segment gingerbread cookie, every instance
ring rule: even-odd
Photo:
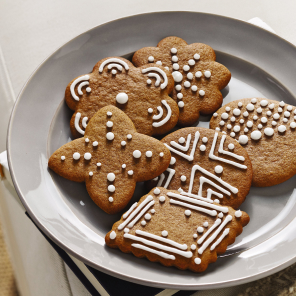
[[[231,76],[230,71],[224,66],[216,62],[216,56],[214,51],[210,46],[200,43],[195,43],[188,45],[185,40],[177,37],[167,37],[159,42],[157,47],[146,47],[139,50],[134,54],[132,61],[136,66],[140,66],[154,62],[157,64],[165,66],[167,70],[171,71],[175,81],[175,87],[172,94],[173,99],[177,102],[180,110],[180,114],[178,124],[182,126],[190,126],[198,120],[200,114],[211,114],[221,106],[223,98],[220,91],[229,83]]]
[[[211,129],[218,129],[230,135],[233,139],[237,139],[247,152],[251,160],[253,169],[253,186],[263,187],[275,185],[284,182],[296,174],[296,107],[281,102],[260,98],[249,98],[230,102],[218,110],[213,116],[210,122]]]
[[[204,201],[213,202],[213,200],[217,203],[237,209],[245,199],[250,189],[252,180],[252,165],[247,153],[235,140],[228,136],[219,132],[204,128],[195,127],[184,128],[170,134],[161,140],[171,152],[172,158],[168,169],[158,177],[148,182],[148,187],[161,186],[173,190],[179,190],[182,195],[196,198]]]
[[[172,129],[177,123],[179,115],[179,110],[175,101],[167,95],[171,93],[174,86],[174,81],[170,72],[163,67],[155,64],[148,65],[138,68],[124,58],[118,57],[110,57],[99,61],[94,67],[92,73],[80,76],[71,81],[67,87],[65,93],[65,99],[68,106],[75,112],[72,117],[70,124],[72,135],[76,138],[83,136],[88,122],[97,111],[103,107],[109,105],[113,105],[119,108],[126,113],[133,122],[138,132],[147,135],[158,135],[166,133]]]
[[[249,216],[244,212],[214,203],[210,203],[186,196],[182,195],[177,191],[168,190],[163,188],[154,188],[149,194],[142,197],[138,203],[133,204],[129,210],[124,214],[120,220],[113,225],[112,229],[105,237],[106,244],[110,247],[114,248],[118,248],[123,252],[128,253],[132,252],[136,256],[141,258],[145,257],[152,262],[159,262],[166,266],[174,266],[182,270],[187,269],[196,272],[201,272],[207,269],[208,264],[217,260],[217,254],[221,254],[225,252],[228,245],[232,244],[237,236],[242,233],[242,228],[248,224],[249,220]]]
[[[134,193],[136,182],[144,181],[157,176],[161,173],[168,167],[171,156],[169,150],[160,141],[145,135],[137,133],[134,125],[124,112],[113,106],[106,106],[98,111],[92,118],[86,128],[84,137],[75,140],[64,145],[60,148],[50,157],[48,165],[51,169],[64,178],[77,182],[85,182],[87,190],[90,196],[97,205],[106,212],[110,214],[117,213],[125,207]]]

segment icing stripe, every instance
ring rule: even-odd
[[[191,203],[196,204],[200,206],[204,206],[215,210],[220,211],[224,213],[228,213],[228,208],[226,207],[219,206],[212,204],[211,203],[199,200],[184,196],[172,192],[168,192],[167,194],[168,196],[177,198]]]
[[[114,63],[108,65],[108,69],[113,69],[111,68],[115,67],[120,71],[122,71],[122,66],[117,64],[112,64]]]
[[[136,222],[140,219],[151,206],[155,204],[155,202],[153,199],[141,212],[137,215],[135,219],[130,222],[127,227],[130,228],[132,228]]]
[[[164,81],[161,85],[161,89],[163,89],[167,86],[168,82],[168,79],[166,73],[164,71],[157,67],[148,67],[150,68],[143,69],[142,72],[143,74],[148,72],[151,71],[155,71],[160,73],[163,77]]]
[[[87,123],[88,117],[84,117],[82,120],[82,125],[85,129],[87,125],[86,121]]]
[[[100,73],[104,71],[103,70],[106,64],[110,63],[112,62],[122,64],[120,65],[124,66],[125,70],[129,70],[129,68],[128,64],[120,59],[116,58],[111,58],[106,60],[100,65],[99,70]]]
[[[74,124],[75,128],[80,134],[84,135],[86,133],[80,128],[79,123],[81,117],[81,113],[77,112],[75,116],[75,119]]]
[[[137,205],[137,202],[135,202],[126,213],[122,216],[124,220],[125,219],[128,217],[128,216],[134,209]]]
[[[165,177],[164,173],[163,172],[160,176],[160,180],[158,182],[157,187],[161,187],[163,181]]]
[[[88,85],[89,85],[89,82],[87,81],[80,83],[77,89],[78,93],[78,94],[83,95],[83,94],[82,90],[81,90],[83,86]]]
[[[150,194],[136,209],[136,210],[132,212],[130,216],[122,223],[118,226],[118,230],[122,230],[138,213],[146,204],[152,200],[153,200],[153,198]]]
[[[159,249],[170,252],[174,253],[187,258],[191,258],[193,254],[192,253],[191,251],[187,251],[187,252],[179,250],[175,248],[170,247],[154,242],[128,233],[124,233],[124,238],[127,238],[133,240],[138,241],[142,243]]]
[[[221,219],[217,219],[214,223],[207,231],[197,242],[198,244],[202,244],[203,242],[212,231],[221,224],[222,220]]]
[[[191,134],[188,134],[186,144],[187,145],[183,146],[179,144],[174,141],[171,141],[170,144],[175,147],[179,149],[180,150],[184,151],[188,151],[191,139]]]
[[[211,251],[215,249],[218,244],[220,244],[220,243],[227,234],[228,236],[229,231],[229,228],[226,228],[223,233],[216,242],[212,245],[210,249]]]
[[[211,199],[211,196],[214,195],[215,195],[220,198],[223,198],[223,195],[219,193],[212,190],[213,189],[208,188],[207,191],[207,198],[210,199]]]
[[[232,220],[232,216],[230,215],[228,215],[223,222],[211,237],[206,241],[204,243],[201,247],[201,248],[198,249],[198,253],[200,254],[204,253],[203,252],[208,246],[218,235],[226,224],[230,222]]]
[[[187,155],[171,147],[165,143],[164,144],[169,150],[181,156],[189,161],[192,161],[194,159],[194,155],[199,138],[200,134],[198,131],[195,134],[195,136],[192,148],[190,154],[191,155]]]
[[[153,120],[156,120],[160,119],[163,115],[163,110],[161,106],[158,106],[157,109],[159,112],[159,114],[158,115],[154,115],[153,118]]]
[[[201,196],[202,196],[202,188],[204,183],[207,183],[218,189],[222,192],[230,196],[231,194],[230,192],[221,187],[210,180],[202,176],[201,178],[200,176],[200,185],[198,195]]]
[[[223,135],[221,141],[220,140],[220,145],[218,151],[219,153],[231,156],[239,160],[244,161],[245,159],[244,157],[228,151],[226,151],[223,149],[225,138],[226,140],[226,135]]]
[[[161,101],[164,106],[165,106],[167,110],[167,114],[165,118],[163,120],[159,122],[155,122],[152,124],[154,127],[158,127],[164,125],[170,118],[172,113],[171,110],[170,106],[167,104],[166,100],[163,100]]]
[[[167,253],[155,250],[145,246],[138,244],[133,243],[133,244],[130,245],[133,247],[138,248],[144,250],[148,252],[153,253],[157,255],[166,259],[168,259],[175,260],[175,256],[167,254]]]
[[[75,87],[77,84],[78,83],[84,80],[89,80],[90,76],[89,78],[89,75],[86,75],[82,76],[78,78],[71,84],[70,89],[71,94],[74,100],[79,101],[79,97],[75,94]],[[82,92],[81,94],[83,94]]]
[[[164,186],[164,188],[167,188],[171,180],[175,173],[175,170],[170,168],[169,168],[166,170],[170,173],[169,174],[168,178]]]
[[[203,208],[191,205],[191,204],[180,202],[173,199],[170,199],[170,203],[173,204],[179,205],[196,210],[197,211],[203,212],[212,216],[216,216],[217,215],[217,211],[213,210],[210,210]]]
[[[171,245],[182,250],[187,250],[188,248],[189,247],[185,244],[180,244],[172,240],[161,237],[144,231],[138,230],[136,230],[136,234],[142,235],[150,238],[158,240],[164,243],[170,244]]]
[[[155,86],[159,86],[161,79],[160,81],[160,76],[158,74],[154,73],[150,73],[146,76],[151,77],[157,78],[156,79]]]
[[[201,196],[186,192],[183,191],[179,193],[182,195],[184,195],[198,199],[199,199],[206,202],[213,203],[213,202],[210,198],[206,197],[208,198],[205,198]]]

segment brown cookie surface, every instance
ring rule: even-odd
[[[136,182],[144,181],[157,176],[167,168],[171,158],[169,150],[159,141],[155,139],[137,132],[133,123],[124,112],[113,106],[106,106],[98,111],[92,118],[86,128],[84,137],[77,139],[66,144],[53,153],[49,160],[48,164],[51,169],[64,178],[77,182],[85,182],[87,190],[90,196],[97,205],[106,212],[110,214],[117,213],[125,207],[134,193]]]
[[[240,211],[236,211],[230,207],[222,206],[218,204],[205,202],[192,198],[181,195],[178,191],[168,190],[160,187],[151,190],[149,194],[145,195],[126,212],[119,221],[114,224],[111,231],[106,235],[105,240],[107,245],[112,248],[119,248],[122,252],[131,253],[140,258],[144,257],[153,262],[159,262],[166,266],[174,266],[182,270],[187,269],[196,272],[201,272],[207,269],[208,264],[217,260],[217,255],[225,252],[228,245],[233,243],[235,239],[242,231],[249,221],[249,216],[244,212]]]
[[[170,150],[172,156],[169,168],[157,178],[148,182],[148,187],[161,186],[173,190],[179,190],[182,194],[205,200],[215,200],[223,205],[230,206],[237,209],[245,199],[250,189],[252,180],[252,165],[247,153],[234,139],[220,132],[198,127],[192,127],[190,128],[184,128],[170,134],[161,140]]]
[[[221,106],[223,98],[220,91],[230,82],[231,74],[226,67],[216,62],[216,56],[214,51],[210,46],[200,43],[195,43],[188,45],[185,40],[177,37],[167,37],[159,42],[157,47],[145,47],[135,52],[132,62],[137,66],[141,66],[152,62],[160,64],[172,72],[175,82],[175,87],[172,94],[173,99],[177,102],[180,110],[180,114],[178,124],[182,126],[190,126],[198,120],[200,114],[211,114]]]
[[[253,178],[252,185],[260,187],[272,186],[284,182],[296,174],[296,108],[283,102],[274,101],[262,98],[249,98],[231,102],[222,107],[215,113],[210,122],[210,127],[214,129],[218,128],[240,142],[247,152],[251,160],[253,169]]]
[[[171,130],[177,123],[179,115],[179,110],[175,101],[169,96],[174,86],[174,81],[170,72],[161,66],[153,64],[137,68],[132,63],[125,59],[120,57],[110,57],[99,61],[94,67],[92,73],[80,76],[72,80],[67,87],[65,93],[65,99],[68,106],[75,112],[72,117],[70,124],[72,135],[76,138],[83,136],[85,128],[88,122],[97,111],[103,107],[109,105],[113,105],[119,108],[126,113],[133,122],[138,132],[148,135],[158,135],[163,134]]]

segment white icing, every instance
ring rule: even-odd
[[[107,68],[110,70],[111,69],[115,67],[116,68],[120,71],[122,71],[122,66],[117,64],[109,64]],[[116,74],[117,73],[116,69],[114,73],[112,70],[112,74]]]
[[[223,172],[223,167],[219,165],[217,165],[214,170],[215,170],[215,173],[220,174]]]
[[[266,100],[261,100],[260,104],[262,107],[266,107],[268,105],[268,101]]]
[[[266,112],[267,116],[271,116],[272,114],[272,112],[270,111],[268,111]]]
[[[197,87],[196,85],[193,85],[191,88],[192,91],[196,92],[198,88]]]
[[[133,170],[129,170],[128,173],[128,175],[132,176],[133,174]]]
[[[257,109],[257,113],[261,114],[262,112],[262,108],[260,107],[258,108]]]
[[[229,116],[228,114],[224,112],[223,114],[222,112],[221,118],[225,120],[227,120]]]
[[[274,130],[271,128],[265,128],[264,130],[264,134],[267,136],[272,136],[274,134]]]
[[[252,98],[251,101],[251,103],[256,104],[257,103],[257,99],[256,98]]]
[[[188,70],[189,72],[190,68],[188,65],[184,65],[183,68],[183,70],[187,72]]]
[[[144,217],[145,219],[149,221],[151,218],[151,216],[148,212]]]
[[[222,219],[223,217],[223,213],[219,213],[218,216],[218,217]]]
[[[113,127],[113,122],[112,121],[108,121],[106,124],[106,126],[110,128]]]
[[[261,120],[262,123],[266,123],[267,122],[267,118],[266,117],[262,117]]]
[[[98,162],[97,165],[97,167],[101,167],[101,163]]]
[[[85,138],[85,142],[88,143],[89,143],[89,138]]]
[[[246,110],[243,114],[244,117],[248,117],[249,115],[249,114]]]
[[[235,108],[233,111],[233,115],[238,116],[242,113],[241,112],[239,109]]]
[[[154,62],[154,57],[153,56],[149,56],[148,59],[149,62]]]
[[[140,158],[141,156],[141,152],[138,150],[134,150],[133,153],[133,157],[136,158]]]
[[[76,152],[73,154],[73,159],[77,160],[80,159],[80,153]]]
[[[177,53],[177,49],[175,48],[171,48],[171,52],[172,54],[176,54]]]
[[[195,264],[199,265],[201,263],[201,259],[199,258],[195,258],[194,260]]]
[[[113,185],[109,185],[108,188],[109,193],[110,192],[114,192],[115,190],[115,186]]]
[[[80,128],[79,123],[81,117],[81,113],[79,112],[77,112],[75,116],[74,124],[75,128],[80,134],[84,135],[86,133]]]
[[[108,181],[113,182],[115,179],[115,174],[113,173],[108,173],[107,178]]]
[[[208,227],[208,222],[207,221],[203,223],[204,228],[205,227]]]
[[[202,72],[201,71],[197,71],[195,74],[196,79],[197,78],[200,78],[202,76]]]
[[[182,88],[183,87],[179,84],[175,86],[176,91],[180,91]]]
[[[111,117],[112,116],[112,112],[108,111],[107,114],[108,117]]]
[[[214,113],[213,116],[216,117],[219,115],[216,113]]]
[[[289,111],[285,111],[284,114],[285,117],[290,117],[291,113]]]
[[[258,127],[258,129],[262,129],[263,125],[262,127],[262,124],[260,124],[256,127]]]
[[[280,114],[283,110],[281,107],[278,107],[278,111]]]
[[[152,155],[152,151],[146,151],[146,157],[151,158],[153,154]]]
[[[227,234],[228,236],[229,230],[229,228],[226,228],[223,232],[223,233],[216,242],[212,245],[210,249],[211,251],[215,249],[217,245],[221,243],[221,242],[224,238]]]
[[[161,61],[157,61],[156,64],[158,65],[162,65],[162,62]]]
[[[182,99],[183,98],[183,94],[182,93],[178,93],[177,96],[178,99]]]
[[[74,100],[79,101],[79,97],[75,94],[75,87],[77,84],[78,83],[85,80],[89,80],[89,75],[86,75],[82,76],[78,78],[71,84],[70,89],[71,94]],[[79,90],[79,86],[78,88],[78,92],[81,96],[83,94],[81,90],[82,85]],[[87,85],[90,83],[86,82],[83,82],[83,85]]]
[[[282,125],[281,124],[278,128],[278,130],[281,134],[282,133],[286,131],[286,126]]]
[[[106,135],[106,138],[111,141],[112,140],[114,139],[114,134],[112,132],[108,132]]]
[[[168,232],[165,230],[162,231],[162,236],[165,237],[169,236],[168,235]]]
[[[240,217],[242,216],[242,212],[239,210],[235,212],[235,217],[239,218]]]
[[[274,104],[272,103],[268,106],[270,108],[268,109],[272,109],[270,110],[274,109]]]
[[[116,234],[115,231],[112,231],[110,234],[110,239],[114,240],[116,238]]]
[[[189,81],[185,81],[184,84],[185,87],[188,88],[189,88],[191,84],[190,83]]]
[[[161,157],[165,156],[164,155],[164,153],[162,152],[158,155]]]
[[[142,211],[129,223],[127,227],[130,228],[132,228],[138,220],[140,220],[143,215],[149,210],[149,208],[155,204],[155,201],[153,200],[151,201],[150,201]],[[134,212],[131,215],[124,223],[131,217]],[[149,213],[150,217],[151,219],[151,216]]]
[[[292,106],[288,105],[290,106],[287,106],[287,110],[290,111],[292,111]]]
[[[251,135],[251,139],[255,140],[259,140],[260,139],[262,135],[260,131],[256,130],[252,132]]]
[[[180,178],[182,182],[185,182],[186,180],[186,176],[184,175],[183,174]]]
[[[188,73],[187,76],[188,79],[191,80],[193,79],[193,74],[192,73]]]
[[[237,133],[238,132],[240,131],[240,126],[236,125],[235,127],[234,125],[233,131]]]
[[[159,199],[160,202],[164,202],[165,200],[165,196],[160,196]]]
[[[234,144],[230,143],[228,146],[228,148],[229,150],[233,150],[234,148]]]
[[[120,59],[116,58],[110,58],[106,60],[100,65],[99,70],[100,73],[104,71],[103,70],[106,64],[108,64],[112,62],[112,63],[116,63],[120,64],[124,67],[126,71],[129,70],[129,67],[127,63]]]
[[[86,123],[88,119],[88,117],[84,117],[82,120],[82,125],[84,128],[85,129],[87,125],[87,123]]]
[[[143,74],[148,72],[150,71],[154,71],[160,73],[162,76],[164,81],[160,86],[162,90],[163,89],[167,86],[168,82],[168,79],[166,73],[164,71],[157,67],[148,67],[150,68],[146,68],[142,70],[142,72]],[[152,74],[156,74],[154,73],[149,73],[148,76],[149,78],[151,75],[151,77],[155,77],[154,75],[152,76]],[[158,85],[155,83],[156,86],[160,85],[158,84]]]
[[[138,248],[143,250],[157,255],[161,257],[166,259],[175,260],[175,256],[168,254],[164,252],[158,251],[142,245],[140,244],[136,244],[134,243],[130,245],[133,247]],[[145,222],[144,220],[143,222]]]
[[[155,188],[154,190],[154,194],[158,195],[159,193],[160,195],[160,189],[159,188]]]
[[[230,112],[231,108],[230,110],[230,107],[226,106],[228,107],[225,108],[226,112]]]
[[[121,141],[121,146],[125,146],[126,145],[126,141]]]
[[[252,121],[248,121],[246,125],[247,125],[248,128],[251,128],[253,126],[253,122]]]
[[[248,137],[245,135],[240,135],[239,138],[239,143],[244,145],[248,143]]]
[[[132,139],[132,135],[130,134],[128,134],[127,137],[128,140],[131,140]]]
[[[184,102],[183,101],[179,101],[181,102],[178,102],[178,106],[181,108],[185,107],[184,106]]]
[[[126,213],[122,216],[124,220],[125,219],[129,216],[129,215],[134,209],[135,208],[136,208],[138,203],[136,202],[135,202]]]
[[[202,140],[203,143],[207,143],[208,142],[208,138],[207,137],[203,137]]]
[[[199,93],[200,96],[204,96],[205,95],[205,91],[204,90],[200,90]]]
[[[247,103],[246,109],[249,111],[253,111],[254,109],[254,105],[249,103],[248,105]]]
[[[189,210],[185,210],[185,212],[184,212],[186,216],[190,216],[191,215],[191,211]]]
[[[256,121],[258,118],[257,114],[256,116],[255,114],[253,117],[253,121],[254,119]]]
[[[194,250],[192,251],[196,250],[196,245],[192,244],[191,246],[191,250]]]
[[[193,238],[195,239],[199,236],[197,234],[193,234]]]
[[[176,162],[176,158],[175,157],[171,157],[170,164],[171,165],[175,164]]]
[[[186,143],[185,142],[185,138],[184,137],[180,137],[178,141],[180,144]]]
[[[175,54],[173,57],[172,55],[172,60],[173,62],[177,62],[178,60],[178,58]]]
[[[198,244],[202,244],[203,242],[212,231],[221,224],[221,219],[216,219],[214,223],[207,231],[197,242]]]
[[[149,86],[152,82],[152,80],[151,79],[147,79],[147,81],[146,81]]]
[[[202,151],[202,152],[206,150],[206,146],[205,145],[201,145],[200,147],[200,151]]]
[[[195,61],[192,59],[191,58],[188,62],[188,63],[190,66],[194,66],[195,65]]]
[[[287,123],[288,121],[287,117],[286,119],[285,117],[283,120],[284,123]]]
[[[211,76],[211,72],[210,71],[206,71],[205,70],[204,75],[206,78],[210,78]]]
[[[116,101],[120,104],[123,104],[127,103],[128,99],[128,95],[125,93],[118,93],[116,97]]]
[[[272,124],[273,126],[277,125],[277,122],[273,121],[272,120]]]
[[[61,160],[65,160],[65,156],[61,156]]]
[[[235,133],[233,132],[231,132],[230,135],[231,137],[235,137]]]
[[[141,221],[141,225],[144,226],[146,225],[146,221],[142,220],[144,221]]]
[[[125,169],[126,168],[126,164],[122,164],[122,169]]]
[[[246,133],[250,130],[248,128],[244,128],[244,132]]]
[[[114,76],[117,72],[114,68],[111,72]],[[108,67],[109,69],[109,66]]]
[[[295,129],[296,127],[296,123],[295,122],[291,122],[290,124],[290,128]]]
[[[82,88],[84,86],[89,85],[89,82],[87,81],[80,83],[77,89],[78,93],[81,95],[83,95]]]
[[[238,105],[239,108],[241,108],[243,104],[241,103],[243,102],[239,102]]]
[[[232,127],[231,123],[230,125],[229,123],[227,126],[227,129],[231,129]]]
[[[170,168],[167,168],[166,172],[167,170],[169,173],[169,174],[168,178],[164,186],[162,187],[167,188],[171,180],[175,173],[175,170]],[[161,186],[161,184],[159,184],[160,182],[156,185],[159,186]]]
[[[196,53],[195,55],[194,53],[194,58],[195,60],[199,60],[200,59],[200,55]]]
[[[168,122],[170,118],[172,113],[171,110],[170,106],[167,104],[166,100],[163,100],[161,101],[164,106],[165,106],[167,110],[167,114],[165,118],[159,122],[155,122],[152,124],[154,127],[158,127],[163,125],[167,122]]]
[[[286,106],[285,105],[284,101],[282,101],[278,104],[282,107]]]
[[[155,210],[153,208],[150,212],[153,214],[155,214]]]
[[[114,201],[113,197],[109,196],[111,197],[108,198],[109,202],[113,202]]]
[[[240,122],[242,125],[244,123],[244,119],[240,119],[239,123]]]
[[[89,152],[88,152],[84,154],[84,159],[86,160],[90,160],[92,156]]]

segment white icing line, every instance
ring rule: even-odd
[[[220,198],[223,198],[223,195],[219,193],[212,190],[213,189],[208,188],[207,191],[207,198],[210,199],[211,199],[211,196],[214,195],[215,195]]]
[[[137,236],[128,233],[124,233],[124,238],[127,238],[133,240],[138,241],[142,243],[159,249],[170,252],[174,253],[187,258],[191,258],[193,254],[192,253],[191,251],[186,251],[188,252],[178,250],[178,249],[170,247],[154,242]]]
[[[159,112],[159,114],[158,115],[154,115],[153,118],[153,120],[156,120],[160,119],[163,115],[163,110],[161,106],[158,106],[157,109]]]
[[[159,86],[159,85],[161,81],[160,76],[158,74],[154,73],[150,73],[146,76],[151,77],[157,78],[156,79],[155,86]]]
[[[126,213],[122,216],[124,220],[125,219],[128,217],[128,216],[134,209],[137,205],[137,202],[135,202]]]
[[[187,155],[181,152],[176,150],[165,143],[164,144],[169,150],[181,156],[189,161],[192,161],[194,158],[194,156],[193,156],[195,152],[196,148],[200,135],[201,134],[197,131],[195,134],[195,136],[192,148],[190,154],[191,155]]]
[[[169,168],[166,170],[170,173],[169,174],[168,178],[164,186],[164,188],[167,188],[171,180],[175,173],[175,170],[170,168]]]
[[[104,71],[103,70],[106,64],[110,63],[112,62],[122,64],[120,65],[124,66],[125,70],[129,70],[129,67],[127,63],[117,58],[111,58],[106,60],[100,65],[99,70],[100,73]]]
[[[175,260],[175,256],[167,254],[167,253],[155,250],[145,246],[138,244],[134,244],[136,243],[130,245],[133,247],[138,248],[148,252],[153,253],[157,255],[166,259],[168,259]]]
[[[184,195],[195,198],[195,199],[199,199],[203,201],[210,202],[208,203],[213,203],[213,201],[211,199],[205,198],[201,196],[186,192],[183,191],[179,193],[182,195]]]
[[[226,224],[230,222],[232,220],[232,216],[230,215],[228,215],[224,220],[223,222],[211,237],[206,241],[204,243],[201,247],[201,248],[198,249],[198,253],[200,254],[204,253],[203,252],[208,246],[218,235]]]
[[[216,247],[219,243],[220,245],[220,243],[226,235],[228,235],[229,232],[229,228],[226,228],[223,233],[215,243],[211,246],[210,250],[213,251]]]
[[[136,230],[136,234],[137,234],[151,238],[157,240],[161,241],[161,242],[169,244],[173,246],[182,250],[187,250],[188,248],[189,247],[185,244],[180,244],[172,240],[155,235],[144,231],[138,230]]]
[[[179,144],[174,141],[171,141],[170,144],[175,147],[179,149],[180,150],[184,151],[188,151],[191,139],[191,134],[188,134],[186,144],[187,145],[183,146]]]
[[[79,123],[81,117],[81,113],[77,112],[75,116],[75,118],[74,125],[76,129],[80,134],[84,135],[86,133],[80,128]]]
[[[198,244],[202,244],[203,242],[210,233],[217,227],[221,224],[222,220],[220,219],[221,218],[217,219],[214,223],[207,231],[197,242]]]
[[[82,76],[78,78],[71,84],[70,89],[71,94],[74,100],[79,101],[79,97],[75,94],[75,90],[74,90],[77,83],[78,83],[84,80],[89,80],[89,75],[85,75],[83,76]]]
[[[109,64],[108,67],[108,69],[111,69],[115,67],[120,71],[122,71],[122,66],[117,64]]]
[[[146,204],[152,200],[153,200],[153,198],[150,194],[136,209],[125,221],[118,226],[118,230],[122,230],[134,217]]]
[[[164,71],[157,67],[150,67],[145,69],[144,70],[143,68],[142,73],[146,73],[150,71],[155,71],[160,73],[163,77],[164,81],[161,85],[161,89],[163,89],[167,86],[168,82],[168,79],[166,73]]]
[[[175,199],[170,199],[170,203],[173,204],[181,205],[182,206],[193,209],[197,211],[203,212],[212,216],[216,216],[217,215],[217,211],[213,210],[210,210],[195,206],[191,205],[192,204],[184,203],[179,201],[173,200]]]
[[[163,172],[160,176],[160,180],[158,182],[157,187],[161,187],[163,181],[165,177],[164,173]]]
[[[87,123],[88,117],[84,117],[82,120],[82,125],[85,129],[87,125],[86,121]]]
[[[232,186],[226,182],[224,181],[220,178],[204,169],[198,165],[194,165],[192,168],[190,180],[190,183],[188,192],[191,193],[193,185],[194,178],[196,170],[198,170],[205,174],[214,179],[230,190],[232,192],[236,194],[238,191],[238,189]]]
[[[221,187],[210,180],[202,176],[200,178],[200,185],[198,195],[201,196],[202,196],[202,188],[204,183],[207,183],[211,185],[219,190],[224,193],[230,196],[231,194],[230,192]]]
[[[130,222],[127,227],[130,228],[132,228],[135,224],[145,213],[151,206],[155,204],[155,202],[153,199],[141,212],[137,215],[135,219]]]
[[[80,83],[77,89],[78,93],[78,94],[83,95],[83,94],[82,90],[81,90],[83,86],[88,85],[89,85],[89,82],[87,81]]]
[[[240,164],[230,160],[218,157],[213,154],[215,148],[218,135],[218,134],[216,131],[215,133],[211,149],[209,154],[209,158],[219,161],[227,163],[243,169],[247,169],[247,166]]]
[[[170,118],[172,113],[171,110],[170,106],[167,104],[166,100],[163,100],[161,101],[162,103],[166,108],[168,112],[167,111],[167,115],[162,121],[158,122],[154,122],[152,125],[155,127],[158,127],[164,125]]]
[[[195,204],[202,206],[203,206],[214,209],[215,210],[220,211],[224,213],[228,213],[228,208],[226,207],[219,206],[212,204],[211,203],[202,201],[188,197],[177,194],[172,192],[168,192],[167,195],[173,197]]]
[[[221,141],[220,140],[220,145],[218,151],[220,153],[231,156],[239,160],[244,161],[245,159],[244,157],[228,151],[225,151],[223,148],[224,142],[226,138],[226,135],[223,135]]]

